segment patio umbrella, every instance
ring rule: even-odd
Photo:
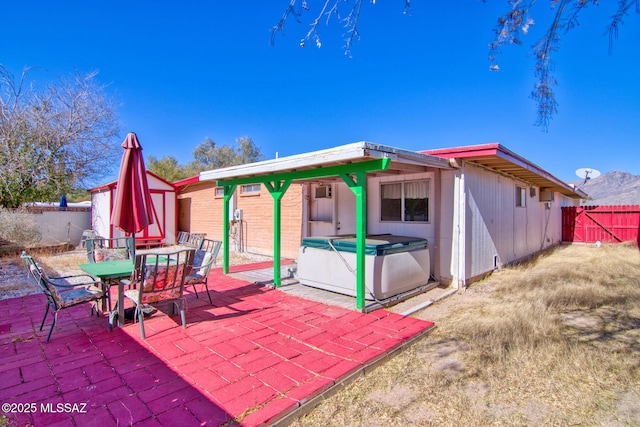
[[[127,136],[122,144],[124,151],[120,167],[111,219],[111,224],[126,233],[135,234],[153,223],[153,213],[151,196],[148,187],[147,178],[141,146],[135,133],[131,132]]]

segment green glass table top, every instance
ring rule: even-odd
[[[129,259],[124,260],[106,261],[98,263],[90,263],[78,265],[82,270],[91,275],[102,279],[124,277],[130,276],[133,270],[134,266],[133,260]]]

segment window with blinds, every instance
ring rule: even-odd
[[[418,180],[395,183],[385,183],[381,184],[380,192],[381,196],[381,221],[396,222],[429,222],[429,212],[430,180]]]

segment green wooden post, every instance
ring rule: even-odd
[[[223,219],[223,273],[228,275],[229,269],[229,224],[230,220],[229,215],[229,203],[232,196],[236,188],[236,184],[232,184],[228,185],[224,185],[224,196]]]
[[[354,174],[356,177],[356,182],[347,174],[341,173],[340,176],[353,192],[356,197],[356,309],[363,310],[365,303],[365,298],[366,260],[365,253],[367,224],[366,209],[366,172],[359,171]]]
[[[291,184],[291,180],[286,180],[284,181],[264,182],[264,183],[274,200],[274,286],[277,287],[281,286],[281,215],[281,199]]]

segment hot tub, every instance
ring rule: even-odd
[[[386,234],[367,236],[365,247],[365,298],[369,300],[383,300],[427,284],[430,274],[430,261],[427,239]],[[356,296],[356,239],[354,235],[346,236],[320,236],[304,238],[298,253],[297,264],[297,278],[301,284],[352,296]]]

